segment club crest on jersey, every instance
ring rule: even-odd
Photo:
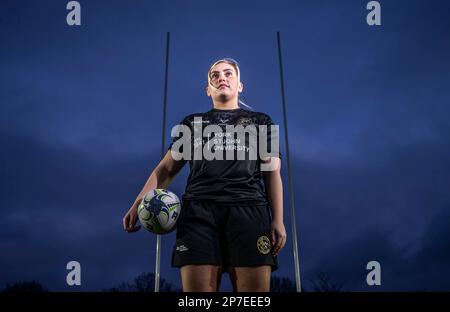
[[[267,254],[269,253],[271,248],[271,244],[269,238],[266,236],[260,236],[257,241],[257,247],[259,251],[263,254]]]
[[[241,117],[237,122],[236,124],[238,125],[247,126],[253,124],[253,120],[251,118],[245,117]]]

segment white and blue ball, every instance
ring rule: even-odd
[[[177,195],[170,191],[163,189],[154,189],[145,195],[138,207],[138,215],[140,222],[144,228],[153,233],[158,234],[166,234],[172,231],[176,228],[176,224],[181,211],[181,204]]]

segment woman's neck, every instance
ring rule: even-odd
[[[221,101],[213,101],[213,107],[216,109],[226,110],[239,108],[238,102],[234,99],[231,99],[231,100],[223,102]]]

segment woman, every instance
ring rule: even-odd
[[[181,136],[175,137],[168,152],[152,173],[136,200],[123,219],[124,229],[129,232],[136,232],[137,208],[144,195],[154,188],[168,188],[172,180],[188,160],[191,168],[185,192],[182,198],[182,211],[177,226],[176,243],[173,250],[172,266],[181,268],[183,291],[215,291],[219,289],[222,272],[229,272],[234,291],[270,291],[270,273],[277,269],[277,254],[285,246],[286,232],[283,221],[283,196],[279,153],[274,157],[264,157],[259,154],[257,158],[250,158],[250,148],[255,146],[255,136],[249,135],[240,139],[228,131],[230,126],[269,126],[267,145],[271,146],[270,126],[274,124],[268,115],[241,108],[239,96],[243,89],[238,63],[232,59],[220,59],[212,64],[208,72],[207,95],[212,98],[213,108],[208,112],[189,115],[180,123],[190,130],[190,147],[195,151],[211,151],[222,156],[213,158],[205,156],[180,159],[182,149],[175,151],[174,147]],[[198,126],[202,130],[211,125],[220,126],[214,131],[202,136],[200,141],[193,139],[194,128]],[[235,156],[239,151],[244,152],[245,158]],[[264,165],[270,166],[270,171],[261,170]],[[261,131],[256,131],[257,140],[261,138]],[[226,129],[222,133],[218,129]]]

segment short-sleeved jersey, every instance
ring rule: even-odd
[[[192,114],[184,118],[180,125],[185,125],[185,129],[189,128],[190,138],[185,133],[174,136],[169,148],[173,151],[183,152],[185,147],[189,145],[190,157],[184,160],[189,162],[190,170],[183,200],[211,200],[223,204],[229,203],[252,204],[267,204],[267,197],[263,180],[263,171],[261,171],[261,157],[268,154],[260,153],[260,149],[264,148],[269,152],[275,151],[270,147],[273,141],[276,146],[276,156],[280,157],[279,148],[278,131],[272,131],[274,124],[269,115],[263,113],[246,110],[242,108],[227,110],[212,109],[204,113]],[[232,127],[238,128],[247,130],[243,135],[235,132]],[[183,140],[186,145],[179,148]],[[267,134],[262,130],[266,126]],[[207,155],[208,151],[212,154]],[[276,140],[272,139],[276,136]]]

